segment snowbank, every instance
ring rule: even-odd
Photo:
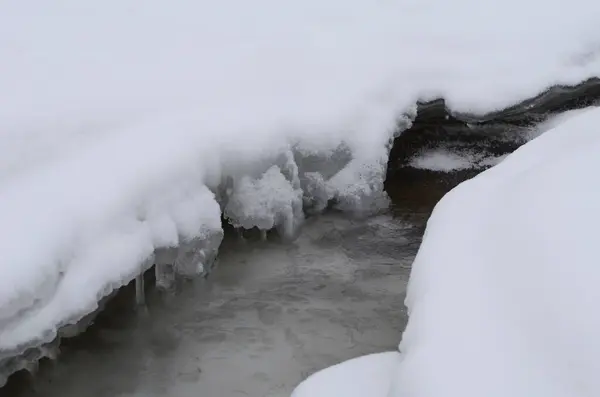
[[[379,388],[392,384],[389,393],[367,393],[373,397],[510,396],[593,397],[600,393],[600,344],[596,341],[600,330],[600,319],[595,315],[600,297],[600,272],[597,267],[597,226],[600,222],[600,189],[597,176],[600,169],[600,107],[577,114],[523,146],[498,165],[455,188],[438,203],[429,221],[423,242],[413,265],[406,302],[410,318],[400,346],[400,359],[390,379],[380,379]],[[325,371],[314,376],[320,382],[311,388],[301,385],[294,397],[314,397],[339,395],[338,391],[362,386],[362,378],[340,369],[335,373]],[[382,359],[373,358],[372,366],[385,365]]]
[[[522,147],[497,166],[454,189],[437,205],[428,224],[426,235],[413,266],[406,303],[409,309],[410,319],[400,347],[404,359],[396,374],[393,396],[441,396],[453,395],[474,396],[596,396],[600,390],[600,346],[597,342],[600,322],[594,314],[600,295],[597,287],[600,276],[595,264],[597,240],[595,230],[600,221],[600,190],[596,177],[600,169],[600,109],[596,108],[579,114]]]
[[[374,354],[353,359],[318,372],[311,376],[293,391],[292,397],[329,397],[333,396],[356,397],[385,397],[390,389],[392,376],[400,361],[400,356],[398,352],[388,352],[384,353]]]
[[[303,202],[319,207],[334,198],[342,208],[353,210],[371,207],[380,197],[389,142],[399,117],[418,100],[443,95],[454,109],[475,112],[504,107],[556,83],[576,83],[599,72],[599,3],[583,0],[572,0],[566,10],[562,1],[497,2],[432,0],[424,2],[322,1],[283,2],[273,0],[212,2],[184,0],[168,5],[160,1],[112,0],[92,3],[75,0],[23,1],[0,4],[0,151],[0,356],[14,354],[29,344],[53,339],[59,326],[73,322],[96,307],[96,301],[158,259],[173,256],[171,248],[180,246],[179,256],[202,262],[214,257],[222,233],[219,218],[225,208],[236,225],[279,226],[287,230],[298,224],[300,188]],[[204,264],[179,263],[186,271],[201,272]]]

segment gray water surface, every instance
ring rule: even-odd
[[[419,244],[421,231],[410,223],[388,215],[381,215],[365,220],[352,220],[334,214],[308,219],[299,238],[292,243],[250,241],[242,242],[230,235],[221,247],[218,265],[209,278],[187,283],[174,294],[150,293],[147,311],[134,311],[131,291],[122,292],[84,335],[63,343],[59,361],[44,364],[36,376],[22,374],[11,381],[0,393],[12,397],[46,396],[51,397],[189,397],[280,397],[287,396],[299,382],[315,371],[357,356],[396,349],[406,322],[406,313],[403,304],[410,266]]]

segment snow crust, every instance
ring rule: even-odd
[[[600,346],[597,336],[600,331],[600,321],[596,315],[600,292],[597,288],[600,278],[597,262],[597,226],[600,222],[600,189],[597,176],[600,171],[600,107],[579,112],[521,147],[499,164],[456,187],[437,204],[428,223],[423,241],[412,267],[406,302],[409,312],[409,321],[400,344],[400,356],[389,379],[383,378],[365,394],[373,397],[510,396],[593,397],[600,393]],[[335,370],[326,370],[315,375],[299,386],[293,397],[336,396],[341,391],[362,387],[367,380],[353,372],[350,365],[340,364]],[[386,365],[383,358],[373,357],[370,368]]]
[[[318,211],[331,201],[348,210],[360,210],[379,203],[390,139],[402,114],[411,110],[416,100],[444,96],[454,110],[480,112],[496,109],[533,95],[552,84],[578,82],[599,72],[600,2],[572,0],[567,8],[562,1],[404,1],[307,1],[297,2],[228,0],[217,2],[183,0],[171,5],[160,1],[111,0],[100,2],[23,0],[0,4],[0,154],[0,355],[17,353],[32,343],[52,340],[60,326],[71,323],[97,308],[97,301],[155,262],[176,267],[186,274],[200,273],[215,256],[222,234],[220,217],[223,210],[235,225],[292,229],[301,223],[300,201]]]

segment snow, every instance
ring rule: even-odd
[[[596,21],[600,4],[586,0],[572,0],[566,9],[562,1],[495,2],[430,0],[426,1],[306,1],[298,2],[225,0],[217,2],[183,0],[169,6],[160,1],[109,0],[102,2],[54,0],[41,3],[28,0],[0,3],[0,104],[0,319],[0,356],[19,352],[29,345],[53,339],[60,326],[72,323],[97,307],[97,300],[133,278],[142,269],[173,255],[171,248],[177,247],[183,273],[199,273],[215,255],[222,234],[220,216],[228,204],[227,181],[235,181],[229,193],[253,192],[230,212],[233,223],[265,227],[276,224],[289,230],[299,224],[298,196],[318,209],[331,199],[347,211],[365,210],[379,204],[390,139],[403,114],[412,112],[416,100],[444,96],[455,111],[483,112],[506,106],[557,83],[575,83],[597,74],[600,67],[600,28]],[[260,197],[265,191],[278,197]]]
[[[507,156],[503,155],[487,155],[484,153],[465,150],[446,148],[437,148],[435,149],[429,149],[419,153],[411,159],[408,165],[413,168],[420,169],[443,172],[450,172],[475,168],[483,168],[493,166],[502,161]]]
[[[441,149],[430,150],[420,154],[411,159],[409,165],[414,168],[449,172],[447,171],[460,170],[470,168],[472,168],[474,161],[471,155],[466,154],[461,156],[461,154]]]
[[[283,169],[274,164],[266,172],[257,179],[253,179],[247,175],[243,175],[238,181],[234,181],[231,190],[228,194],[227,204],[224,210],[224,214],[235,227],[249,229],[256,227],[262,230],[269,230],[279,226],[284,236],[292,236],[294,232],[303,219],[302,204],[303,193],[300,187],[300,181],[297,167],[294,161],[292,153],[288,151]],[[288,178],[284,175],[284,171],[288,174]]]
[[[364,394],[376,397],[509,396],[592,397],[600,393],[600,344],[596,341],[600,330],[600,321],[595,314],[600,296],[600,272],[597,267],[597,226],[600,222],[600,190],[596,182],[600,166],[600,107],[581,111],[524,145],[496,166],[461,184],[450,192],[438,203],[428,223],[424,239],[412,267],[406,302],[409,313],[409,321],[399,346],[400,356],[390,377],[379,379],[372,392]],[[365,379],[353,372],[349,365],[341,364],[335,371],[329,370],[315,375],[298,388],[294,397],[313,397],[343,395],[340,391],[361,387]],[[375,357],[368,365],[373,368],[384,364],[384,359]],[[391,385],[388,392],[380,392]]]
[[[385,397],[390,389],[392,376],[395,369],[400,362],[400,356],[398,352],[386,352],[359,357],[328,368],[312,375],[293,391],[292,397],[329,397],[333,396],[356,397]]]
[[[483,159],[479,161],[478,166],[483,167],[491,167],[496,165],[503,161],[507,156],[508,158],[508,154],[503,154],[505,155],[490,156]]]
[[[593,396],[599,393],[600,346],[596,341],[600,323],[593,314],[600,294],[596,288],[600,275],[594,263],[597,242],[594,230],[600,222],[600,191],[594,182],[600,166],[600,108],[581,113],[523,146],[497,166],[462,184],[445,196],[436,207],[428,225],[426,235],[413,266],[406,303],[411,316],[400,346],[403,360],[397,371],[393,396],[483,395],[490,396]]]
[[[576,109],[568,111],[563,112],[553,116],[531,128],[526,136],[527,139],[530,140],[535,138],[547,131],[552,129],[562,124],[566,121],[583,113],[589,110],[586,108],[581,109]]]

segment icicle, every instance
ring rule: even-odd
[[[240,242],[244,242],[246,241],[243,233],[244,229],[241,227],[234,228]]]
[[[144,276],[142,272],[141,274],[136,277],[135,282],[136,305],[141,306],[145,305],[145,301],[144,280]]]
[[[217,254],[220,245],[223,238],[223,230],[215,230],[208,234],[186,241],[181,241],[175,263],[175,269],[180,275],[191,277],[197,276],[210,271]]]
[[[155,266],[156,288],[163,290],[168,290],[173,287],[175,280],[175,271],[174,266],[178,251],[178,247],[167,247],[165,248],[160,248],[155,250]]]
[[[39,369],[39,360],[32,360],[25,364],[25,368],[30,374],[35,375],[38,373]]]

